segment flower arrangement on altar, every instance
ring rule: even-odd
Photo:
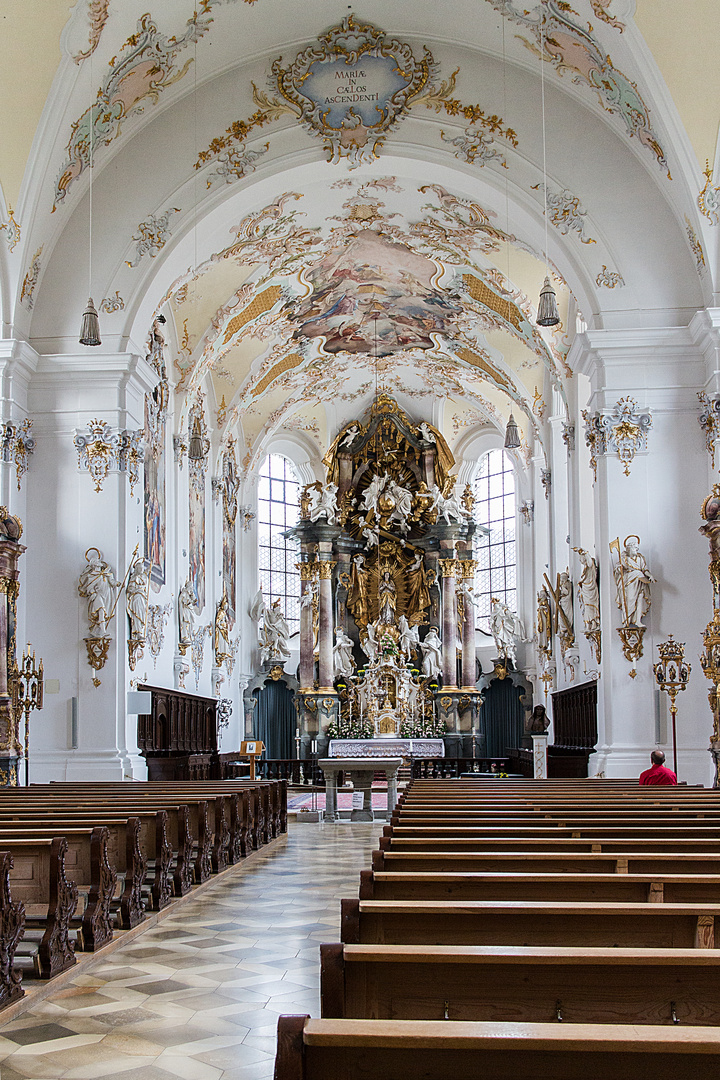
[[[373,739],[375,734],[373,722],[355,717],[349,718],[341,714],[337,723],[333,721],[328,726],[326,732],[329,739]]]
[[[422,738],[442,738],[447,732],[446,721],[431,714],[413,719],[405,719],[400,726],[400,737],[413,739]]]

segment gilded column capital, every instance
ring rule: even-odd
[[[457,578],[459,575],[458,570],[459,560],[453,558],[445,559],[441,558],[439,562],[442,578]]]
[[[318,569],[320,580],[332,578],[333,571],[337,564],[335,560],[321,560],[316,564]]]
[[[296,568],[299,572],[302,581],[313,581],[317,575],[317,571],[318,563],[314,562],[300,562],[295,564]]]
[[[471,580],[474,578],[477,567],[477,561],[471,559],[469,560],[459,560],[459,572],[458,576],[466,580]]]

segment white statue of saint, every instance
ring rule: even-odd
[[[336,484],[329,482],[318,491],[315,487],[309,490],[309,518],[312,523],[318,522],[322,517],[326,518],[328,525],[334,525],[338,523],[336,498],[338,489]]]
[[[269,607],[265,604],[261,590],[259,590],[250,609],[250,617],[259,624],[258,630],[260,638],[259,647],[261,662],[274,659],[285,660],[291,655],[288,646],[290,633],[288,624],[283,613],[280,609],[280,598],[273,602]]]
[[[101,552],[96,548],[90,548],[86,553],[87,566],[79,577],[78,586],[79,594],[88,600],[88,621],[90,637],[107,637],[107,624],[115,609],[115,589],[121,589],[121,583],[117,581],[108,563],[103,560]]]
[[[598,569],[596,560],[585,549],[579,548],[577,552],[583,568],[578,583],[578,588],[582,607],[586,633],[600,629],[600,603],[598,581]]]
[[[143,559],[137,559],[133,564],[128,579],[126,590],[126,609],[130,625],[130,638],[134,640],[144,640],[146,633],[147,616],[149,596],[149,575]]]
[[[423,439],[428,442],[435,444],[437,441],[435,434],[430,428],[427,422],[423,421],[419,426],[419,431]]]
[[[436,627],[431,627],[420,645],[423,654],[422,669],[423,675],[427,677],[436,677],[440,675],[442,671],[442,646],[438,631]]]
[[[362,498],[362,509],[367,515],[371,510],[376,513],[378,508],[378,500],[389,478],[386,472],[383,477],[375,476],[373,477],[363,493]]]
[[[378,659],[380,648],[375,627],[371,622],[366,626],[366,634],[361,638],[360,647],[371,664]]]
[[[518,615],[510,609],[508,605],[496,598],[492,598],[490,628],[499,656],[509,659],[515,664],[516,658],[517,644],[525,639],[524,630]]]
[[[399,634],[399,647],[402,654],[409,658],[413,652],[417,651],[420,644],[418,626],[410,627],[406,616],[404,614],[400,616],[398,624]]]
[[[335,630],[336,642],[333,649],[333,658],[334,674],[336,678],[339,677],[349,678],[354,674],[355,666],[355,662],[353,656],[353,641],[340,626]]]
[[[651,604],[650,586],[656,580],[649,572],[645,558],[639,550],[639,537],[633,535],[626,538],[619,563],[614,570],[616,586],[616,599],[617,605],[623,615],[623,625],[633,627],[641,625],[643,618],[650,608]]]
[[[190,644],[192,639],[194,615],[195,598],[190,578],[188,577],[178,594],[178,608],[179,642],[184,645]]]
[[[560,573],[558,579],[557,604],[557,626],[562,645],[569,647],[574,644],[574,618],[572,581],[568,570]]]
[[[408,522],[412,512],[412,494],[410,490],[391,480],[388,486],[388,493],[395,499],[395,507],[392,512],[390,517],[390,521],[397,520],[403,533],[407,532],[409,527]]]

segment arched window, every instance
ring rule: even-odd
[[[514,468],[511,459],[504,449],[490,450],[482,459],[474,484],[475,503],[474,508],[475,520],[490,529],[489,535],[475,539],[477,569],[475,581],[477,626],[488,633],[490,626],[491,598],[497,598],[506,603],[512,610],[517,611],[516,538],[516,508]]]
[[[299,481],[291,462],[281,454],[269,454],[260,470],[258,500],[259,578],[266,605],[279,598],[292,635],[299,631],[299,614],[300,580],[296,565],[298,561],[297,545],[294,541],[285,539],[282,534],[297,523],[299,504]]]

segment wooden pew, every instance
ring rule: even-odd
[[[610,849],[599,852],[551,850],[529,852],[505,851],[443,851],[425,850],[401,851],[377,849],[371,853],[373,871],[412,872],[463,872],[486,871],[515,872],[532,871],[558,873],[663,873],[720,874],[720,854],[670,851],[653,851],[615,852]]]
[[[715,918],[720,916],[720,905],[641,904],[519,901],[362,901],[352,898],[341,900],[341,941],[350,944],[506,945],[583,946],[641,948],[715,948]]]
[[[439,946],[321,944],[321,1005],[323,1018],[391,1019],[398,1020],[511,1021],[520,1023],[647,1024],[717,1025],[720,1008],[720,956],[710,950],[614,949],[610,948]]]
[[[469,899],[482,900],[517,899],[541,901],[576,900],[626,902],[675,903],[720,903],[720,876],[713,875],[585,873],[504,873],[500,872],[434,873],[377,873],[364,869],[360,874],[359,900],[465,900]]]
[[[588,1076],[608,1080],[716,1080],[717,1064],[720,1048],[720,1030],[710,1027],[621,1026],[569,1024],[466,1023],[449,1021],[313,1020],[308,1016],[280,1016],[278,1024],[278,1040],[274,1080],[421,1080],[472,1080],[588,1080]]]

